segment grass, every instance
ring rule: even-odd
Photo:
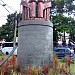
[[[70,73],[75,75],[75,63],[71,63],[70,68]],[[58,60],[62,63],[60,64],[65,63],[65,59],[63,58]]]
[[[5,59],[6,55],[5,55],[1,56],[0,55],[0,60],[3,56]]]
[[[75,63],[73,64],[71,64],[70,68],[70,72],[74,74],[75,74]]]

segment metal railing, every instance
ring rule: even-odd
[[[13,49],[10,53],[8,56],[7,54],[7,56],[4,60],[0,62],[0,67],[7,61],[9,57],[13,54],[16,49],[16,47],[14,48]]]

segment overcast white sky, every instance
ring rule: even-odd
[[[2,5],[0,5],[0,26],[3,26],[1,25],[6,23],[6,20],[7,16],[6,18],[7,15],[15,12],[16,11],[12,10],[7,6],[5,6],[10,12],[10,13],[7,11],[6,10]],[[21,0],[1,0],[3,1],[0,0],[0,4],[4,4],[2,2],[2,1],[16,10],[17,10],[18,13],[20,10],[20,4]]]

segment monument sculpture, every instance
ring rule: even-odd
[[[22,0],[21,3],[23,7],[23,13],[22,18],[23,20],[34,19],[34,18],[37,19],[42,19],[49,20],[50,14],[51,1],[46,3],[44,2],[46,1],[41,0],[35,1],[37,0],[29,0],[29,2],[25,1],[27,0]]]
[[[45,0],[31,0],[27,1],[25,0],[21,0],[22,10],[22,21],[19,23],[18,28],[18,56],[17,54],[18,59],[18,63],[21,68],[22,69],[29,65],[31,66],[36,65],[38,68],[38,66],[51,65],[51,64],[53,53],[52,49],[53,51],[53,24],[49,21],[50,19],[50,13],[51,1]]]

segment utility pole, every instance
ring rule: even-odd
[[[0,62],[0,67],[4,64],[13,53],[16,49],[16,32],[17,20],[17,11],[15,11],[14,22],[15,29],[14,30],[14,36],[13,45],[13,49],[10,53],[4,60]],[[5,7],[5,6],[8,5],[3,2],[5,4],[0,4],[1,5],[10,13],[10,11],[8,11]]]
[[[17,20],[17,11],[15,11],[14,22],[14,29],[15,27],[14,32],[14,37],[13,44],[13,48],[17,47],[16,46],[16,32]]]
[[[14,27],[15,25],[14,29],[15,27],[14,31],[14,35],[13,46],[13,50],[16,45],[16,32],[17,20],[17,11],[15,11],[14,22]],[[10,13],[10,11],[4,7],[7,6],[5,5],[9,6],[1,0],[3,3],[2,5],[0,2],[0,6],[1,4],[6,10],[6,11]],[[12,10],[13,10],[12,6],[11,9]]]

